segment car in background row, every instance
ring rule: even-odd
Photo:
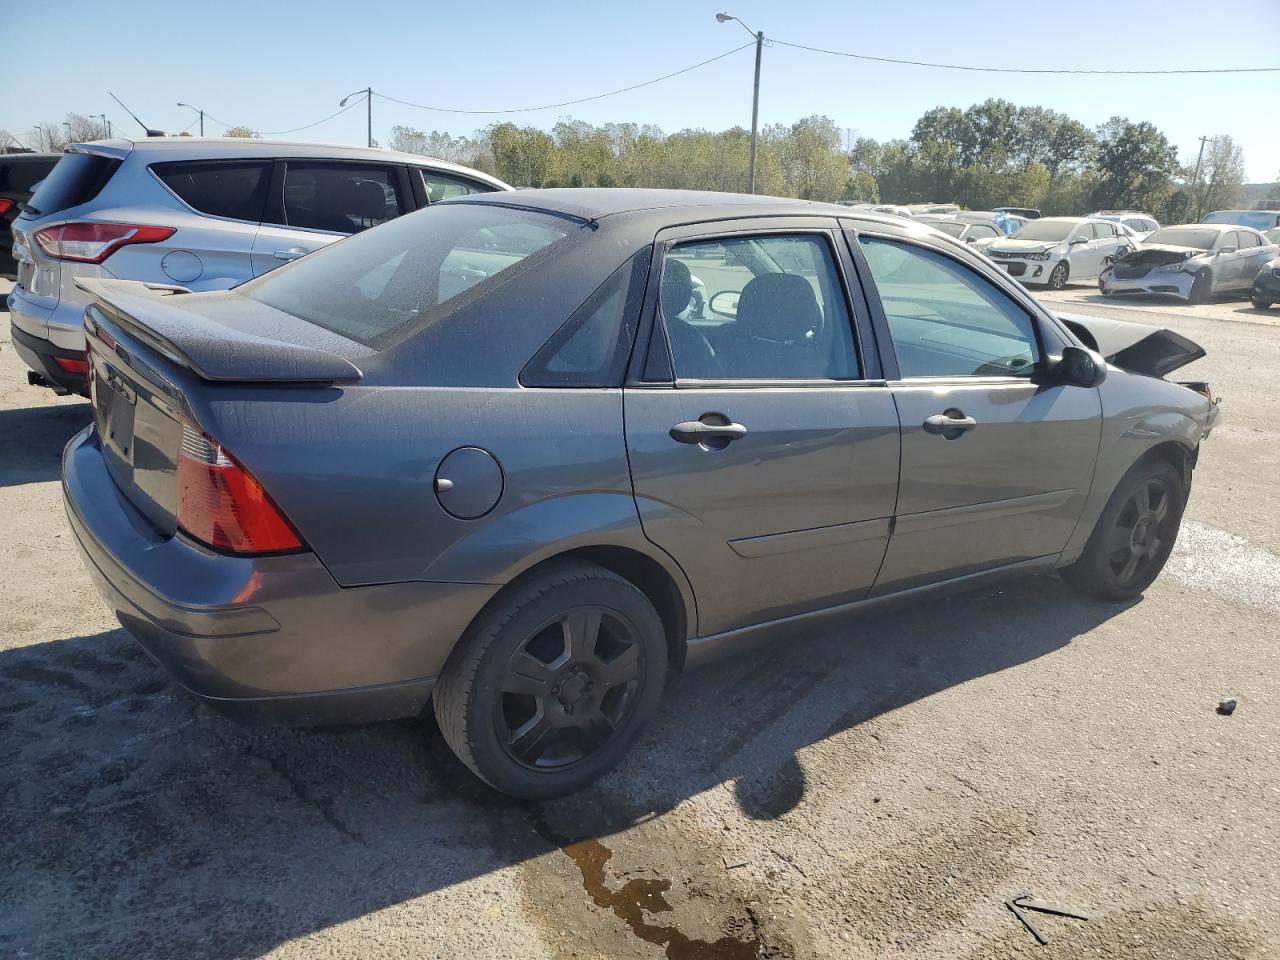
[[[1280,227],[1280,210],[1254,210],[1223,210],[1211,212],[1203,217],[1200,222],[1204,224],[1231,224],[1247,226],[1260,231],[1264,231]]]
[[[78,280],[96,278],[138,280],[199,291],[229,288],[345,237],[449,197],[511,189],[503,181],[469,168],[419,156],[372,149],[238,139],[156,138],[134,141],[118,139],[71,145],[12,226],[18,282],[9,298],[14,347],[31,369],[30,381],[63,392],[85,392],[87,367],[82,315],[91,298],[75,285]]]
[[[228,291],[175,294],[120,280],[84,280],[97,299],[85,314],[94,374],[93,423],[70,440],[62,459],[67,518],[91,577],[126,630],[197,697],[240,718],[315,723],[418,717],[430,702],[445,741],[471,770],[501,792],[539,800],[580,789],[618,762],[658,713],[669,673],[769,639],[790,645],[807,626],[896,599],[913,602],[1015,575],[1057,571],[1082,593],[1111,601],[1135,597],[1154,581],[1172,551],[1202,443],[1218,416],[1205,383],[1182,387],[1161,377],[1205,352],[1172,330],[1053,314],[969,247],[907,220],[797,200],[678,191],[583,189],[480,194],[421,210]],[[691,274],[707,283],[709,317],[691,315]]]
[[[960,213],[961,209],[959,205],[952,203],[921,202],[906,205],[910,216],[915,217],[926,215],[947,215]]]
[[[990,221],[964,221],[957,216],[935,215],[923,215],[913,219],[919,222],[925,224],[966,243],[975,243],[982,239],[993,240],[998,239],[1006,235]]]
[[[1276,303],[1280,302],[1280,255],[1260,268],[1255,278],[1250,295],[1252,304],[1255,308],[1266,309]],[[1269,231],[1266,236],[1274,243],[1280,243],[1280,229]]]
[[[1169,294],[1193,303],[1203,303],[1214,295],[1224,293],[1249,293],[1260,270],[1277,255],[1278,248],[1257,230],[1230,224],[1201,224],[1170,226],[1155,231],[1133,251],[1121,257],[1099,276],[1099,289],[1106,296],[1128,293]]]
[[[1123,210],[1103,210],[1090,215],[1090,216],[1123,224],[1127,228],[1140,240],[1150,233],[1160,228],[1158,221],[1150,215],[1139,211]]]
[[[15,281],[17,267],[11,252],[11,224],[19,215],[22,204],[30,199],[35,186],[49,174],[62,156],[59,154],[14,153],[0,155],[0,277]]]
[[[1042,216],[1041,210],[1034,208],[1006,207],[998,207],[994,208],[997,212],[1002,212],[1021,217],[1025,219],[1040,219]]]
[[[1025,284],[1044,285],[1050,289],[1061,290],[1069,280],[1095,279],[1106,269],[1116,257],[1133,249],[1137,243],[1122,225],[1097,218],[1056,217],[1032,220],[1015,235],[985,245],[984,253],[1009,274]]]

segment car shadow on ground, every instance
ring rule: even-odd
[[[808,787],[797,751],[914,701],[1049,654],[1123,610],[1123,605],[1085,603],[1054,580],[1036,579],[939,600],[826,628],[821,636],[761,649],[672,679],[660,718],[618,770],[576,796],[543,804],[514,803],[483,786],[453,757],[430,719],[337,729],[241,728],[192,701],[119,630],[13,649],[0,654],[0,796],[8,828],[0,833],[1,954],[43,956],[81,955],[87,942],[95,956],[233,957],[255,955],[290,940],[428,893],[442,891],[590,837],[605,839],[705,791],[729,784],[741,809],[752,818],[775,818],[803,801]]]
[[[61,456],[63,448],[71,437],[90,422],[91,412],[88,403],[62,403],[39,407],[26,407],[0,410],[0,487],[57,480],[61,477]]]

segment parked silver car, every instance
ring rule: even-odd
[[[62,465],[67,514],[90,573],[126,629],[197,696],[241,718],[344,721],[414,716],[431,703],[446,741],[471,769],[501,791],[542,798],[582,787],[620,759],[657,711],[668,673],[768,639],[791,644],[804,628],[896,599],[913,602],[1010,576],[1057,570],[1086,594],[1113,600],[1137,595],[1156,578],[1172,549],[1202,444],[1218,413],[1205,384],[1178,385],[1161,377],[1204,353],[1182,335],[1138,324],[1057,317],[967,245],[907,220],[802,201],[693,192],[589,189],[471,195],[401,218],[229,291],[176,295],[117,280],[84,280],[97,299],[87,313],[96,420],[67,445]],[[694,272],[710,294],[696,303]]]
[[[137,279],[199,291],[229,288],[344,237],[447,197],[511,188],[481,171],[419,156],[370,149],[243,139],[152,138],[134,142],[120,139],[71,145],[13,224],[13,250],[18,280],[9,298],[14,346],[31,369],[30,379],[64,392],[84,392],[87,367],[82,322],[90,298],[75,285],[80,278]]]
[[[1258,273],[1277,253],[1278,247],[1255,229],[1228,224],[1201,224],[1170,226],[1155,231],[1133,251],[1121,257],[1099,276],[1099,289],[1106,296],[1129,293],[1170,294],[1193,303],[1203,303],[1211,296],[1224,293],[1248,294]]]
[[[1031,220],[1013,236],[996,240],[983,248],[983,252],[1004,270],[1024,284],[1043,285],[1055,290],[1062,289],[1069,280],[1094,279],[1119,255],[1132,249],[1137,243],[1122,225],[1098,218],[1053,217]]]
[[[926,214],[914,218],[916,222],[923,223],[948,235],[967,243],[975,243],[980,240],[996,240],[1006,235],[990,220],[982,221],[978,220],[966,221],[955,215],[930,215]]]

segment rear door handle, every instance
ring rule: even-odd
[[[300,247],[292,247],[284,250],[276,250],[273,255],[275,259],[288,261],[297,259],[305,255],[310,251]]]
[[[929,433],[943,436],[949,439],[953,439],[976,427],[977,423],[973,418],[965,416],[960,410],[950,409],[941,414],[934,415],[927,418],[922,425],[924,430]]]
[[[678,442],[689,444],[707,444],[710,440],[713,446],[722,446],[733,440],[743,438],[748,432],[745,426],[737,422],[710,423],[705,420],[713,415],[704,415],[704,419],[682,422],[675,425],[669,431],[671,437]]]

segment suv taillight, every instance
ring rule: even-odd
[[[99,264],[117,250],[126,245],[158,242],[166,239],[176,232],[176,228],[117,223],[72,222],[44,228],[35,232],[32,237],[45,254],[56,259]]]
[[[300,538],[254,477],[242,467],[217,443],[190,425],[184,425],[177,469],[178,497],[177,522],[180,529],[195,539],[216,549],[239,554],[258,554],[291,551],[303,547]]]
[[[6,198],[0,198],[0,215],[7,213],[13,208],[15,204],[13,200]]]

